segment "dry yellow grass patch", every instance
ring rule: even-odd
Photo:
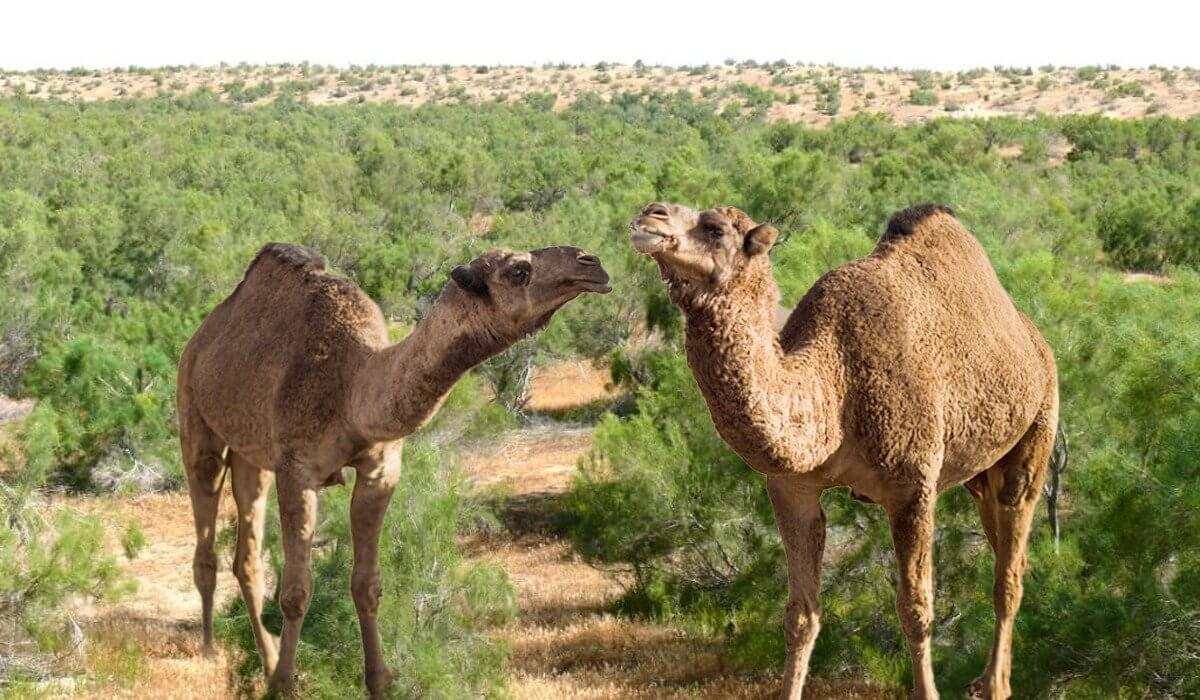
[[[464,454],[462,458],[463,468],[473,484],[480,488],[503,486],[509,494],[522,495],[565,490],[569,485],[579,458],[590,450],[592,442],[591,428],[551,428],[533,428],[510,433],[496,443]]]
[[[1166,286],[1172,284],[1172,280],[1167,276],[1150,273],[1131,272],[1123,274],[1123,282],[1130,284],[1134,284],[1143,283],[1158,286]]]
[[[85,698],[162,698],[166,700],[221,699],[234,697],[232,672],[223,653],[212,659],[200,655],[200,604],[192,579],[192,556],[195,542],[190,503],[186,493],[140,495],[126,498],[85,496],[56,499],[53,508],[71,508],[90,515],[99,515],[107,525],[108,547],[119,560],[126,575],[137,583],[137,590],[116,602],[100,606],[83,606],[78,618],[87,639],[86,669],[90,682],[69,696]],[[116,539],[130,522],[138,522],[146,533],[147,545],[134,560],[126,560]],[[217,606],[238,594],[238,587],[226,561],[218,571]],[[222,523],[235,518],[235,508],[227,484],[220,517]]]
[[[540,368],[535,372],[531,382],[531,398],[527,407],[535,411],[558,411],[614,398],[618,394],[609,384],[610,375],[607,368],[598,367],[587,361],[559,363]]]

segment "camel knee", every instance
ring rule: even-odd
[[[1023,561],[1017,564],[997,573],[993,593],[994,606],[998,616],[1002,618],[1015,615],[1021,603],[1023,592],[1023,577],[1024,569]]]
[[[930,636],[932,629],[933,616],[931,606],[917,600],[901,600],[898,606],[898,613],[901,627],[906,636],[910,638],[924,638]]]
[[[810,605],[802,601],[790,600],[786,608],[785,629],[788,649],[802,648],[810,644],[815,640],[820,629],[819,612]]]
[[[311,596],[311,585],[303,585],[293,584],[285,587],[280,597],[280,606],[285,619],[290,620],[302,619],[306,612]]]
[[[378,610],[381,597],[381,581],[377,572],[367,572],[365,573],[356,573],[352,575],[351,587],[352,597],[359,612],[375,616]]]
[[[257,582],[259,574],[258,562],[247,553],[239,551],[232,564],[232,572],[239,583],[245,586],[249,586]]]

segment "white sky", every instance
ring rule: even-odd
[[[482,2],[434,0],[380,4],[355,0],[293,1],[145,0],[0,0],[0,68],[12,69],[167,65],[264,62],[483,64],[593,63],[599,61],[680,64],[718,63],[726,58],[834,63],[839,65],[947,69],[997,65],[1038,66],[1045,64],[1200,65],[1200,3],[1193,0],[1123,2],[1111,11],[1103,2],[1010,0],[988,2],[933,0],[778,2],[746,0],[663,2],[621,0]]]

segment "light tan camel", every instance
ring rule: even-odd
[[[933,518],[937,494],[963,483],[975,499],[995,558],[994,602],[997,619],[993,647],[987,669],[970,691],[987,698],[1008,698],[1013,621],[1020,602],[1030,524],[1054,440],[1058,405],[1056,370],[1051,351],[1031,322],[1013,307],[979,244],[944,206],[923,205],[895,213],[872,255],[831,270],[810,289],[779,334],[772,329],[779,296],[767,253],[778,235],[770,224],[758,225],[736,208],[701,211],[654,202],[631,222],[633,247],[657,261],[672,300],[686,315],[686,356],[720,435],[751,467],[765,475],[789,567],[789,595],[785,624],[788,649],[783,695],[800,699],[819,623],[820,567],[826,531],[819,495],[832,486],[850,486],[854,496],[882,505],[888,514],[900,572],[896,607],[912,656],[915,698],[937,697],[931,662]]]
[[[203,647],[211,653],[213,601],[216,571],[215,524],[221,487],[228,466],[238,513],[238,536],[233,568],[246,603],[260,657],[272,690],[285,691],[294,686],[296,645],[311,594],[310,553],[317,517],[317,489],[342,482],[341,471],[347,465],[357,470],[350,513],[354,555],[351,590],[359,618],[364,649],[365,682],[372,696],[381,696],[389,680],[375,623],[381,591],[378,544],[388,503],[401,472],[401,440],[427,422],[461,374],[526,336],[544,328],[558,308],[585,291],[608,293],[608,276],[597,258],[572,247],[545,248],[526,253],[494,250],[455,270],[437,301],[405,341],[390,346],[381,310],[351,281],[325,273],[322,257],[301,246],[269,244],[262,249],[231,296],[215,308],[188,343],[180,360],[177,393],[181,443],[197,534],[193,576],[202,599]],[[261,552],[267,495],[272,478],[276,478],[285,559],[280,600],[285,622],[279,639],[265,631],[261,618],[264,585]]]

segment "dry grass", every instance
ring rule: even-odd
[[[612,399],[617,396],[616,390],[609,385],[610,376],[607,368],[600,368],[589,362],[580,361],[559,363],[538,369],[531,381],[531,398],[527,407],[537,412],[555,412]]]
[[[1157,286],[1167,286],[1172,284],[1172,280],[1167,276],[1150,273],[1132,272],[1123,274],[1123,281],[1128,284],[1149,284]]]
[[[233,676],[223,652],[213,659],[200,656],[199,599],[192,581],[192,555],[195,542],[190,503],[186,494],[145,494],[126,498],[85,496],[55,499],[53,508],[69,508],[100,516],[107,525],[108,548],[121,559],[125,574],[137,583],[136,591],[114,603],[98,607],[85,605],[78,612],[87,640],[87,657],[84,666],[90,681],[69,697],[95,698],[159,698],[174,700],[233,698]],[[130,522],[138,522],[147,534],[147,545],[134,560],[125,560],[116,538]],[[218,572],[217,605],[237,594],[237,584],[225,561]],[[222,522],[234,519],[235,511],[227,485],[220,515]]]
[[[591,430],[586,428],[567,428],[545,427],[528,429],[509,433],[496,443],[463,455],[463,468],[477,488],[501,487],[505,492],[518,496],[548,492],[560,492],[566,489],[576,468],[577,460],[591,448]]]
[[[86,666],[92,679],[101,679],[84,691],[70,696],[92,700],[115,698],[161,698],[165,700],[223,699],[236,697],[233,675],[224,652],[220,650],[213,659],[200,655],[199,604],[194,620],[188,623],[164,620],[153,616],[139,617],[131,615],[128,610],[107,612],[88,622],[89,656]],[[136,666],[130,678],[120,677],[131,666]],[[130,660],[128,650],[135,650]]]

